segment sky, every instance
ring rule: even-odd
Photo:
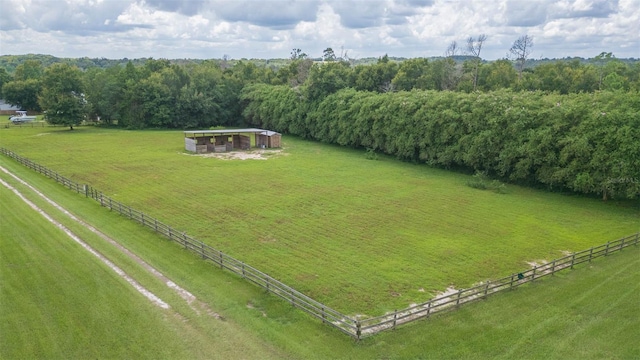
[[[640,0],[234,0],[0,0],[0,55],[45,54],[60,57],[82,57],[116,59],[126,58],[209,59],[289,58],[293,49],[299,49],[311,57],[320,57],[325,49],[332,48],[336,55],[354,59],[386,55],[407,58],[441,56],[454,40],[463,51],[469,37],[487,36],[479,55],[486,60],[505,58],[515,40],[524,35],[533,36],[532,59],[575,57],[591,58],[603,52],[611,52],[618,58],[640,58]]]

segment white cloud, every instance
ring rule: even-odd
[[[384,55],[409,57],[442,55],[449,43],[456,40],[463,48],[467,37],[488,34],[482,56],[487,59],[503,58],[514,40],[525,33],[535,37],[533,57],[593,56],[603,51],[612,51],[617,57],[640,57],[640,3],[636,0],[375,0],[370,1],[314,0],[72,0],[61,1],[39,0],[1,0],[0,35],[2,39],[0,54],[44,53],[59,56],[78,57],[82,56],[116,58],[129,57],[204,58],[221,57],[226,54],[233,58],[252,57],[288,57],[292,48],[299,48],[311,56],[318,57],[326,47],[332,47],[336,53],[347,50],[350,56],[363,57]]]

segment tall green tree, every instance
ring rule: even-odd
[[[21,81],[19,80],[37,79],[41,79],[43,72],[43,67],[41,62],[37,60],[26,60],[25,62],[17,66],[14,73],[14,80]]]
[[[83,121],[85,114],[85,106],[86,102],[83,95],[83,88],[82,73],[77,67],[62,63],[56,63],[45,69],[42,84],[42,92],[38,99],[41,107],[46,113],[45,117],[48,123],[52,124],[69,126],[72,131],[74,125],[78,125]]]
[[[25,80],[15,80],[5,83],[2,88],[2,93],[6,102],[25,110],[40,111],[41,109],[38,100],[38,96],[41,89],[41,81],[38,79],[29,79]]]
[[[0,68],[0,98],[2,98],[2,90],[1,90],[5,83],[11,81],[11,75],[7,72],[5,68]]]
[[[43,70],[42,63],[37,60],[27,60],[16,67],[12,81],[6,81],[2,86],[2,95],[7,102],[22,109],[37,111],[41,110],[37,100],[41,89],[41,81]]]

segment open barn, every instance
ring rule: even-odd
[[[256,148],[277,148],[281,147],[281,134],[273,131],[254,128],[248,128],[246,129],[234,129],[204,130],[184,131],[185,143],[185,150],[192,152],[199,153],[226,152],[236,150],[249,150],[252,144],[251,137],[253,134],[254,139],[253,143]]]

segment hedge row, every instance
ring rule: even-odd
[[[422,162],[445,168],[455,167],[484,172],[507,181],[587,194],[597,194],[607,198],[640,199],[640,95],[632,92],[602,92],[561,95],[538,92],[515,92],[507,90],[469,94],[452,92],[422,91],[379,93],[343,89],[315,102],[307,101],[299,91],[290,87],[258,84],[244,88],[242,95],[244,120],[249,124],[325,142],[370,149],[392,155],[404,160]]]

